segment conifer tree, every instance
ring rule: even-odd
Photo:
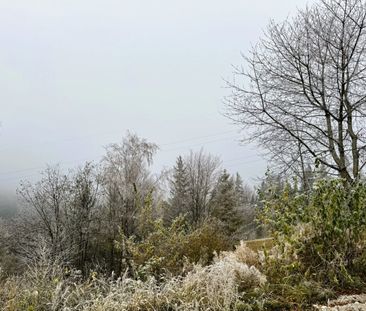
[[[189,194],[189,182],[188,178],[187,169],[183,159],[181,156],[177,157],[176,164],[173,169],[173,175],[170,181],[170,194],[171,194],[169,207],[166,213],[166,220],[170,222],[177,217],[181,215],[187,214],[189,211],[189,201],[190,203]]]
[[[241,177],[239,173],[236,173],[234,181],[235,185],[235,192],[237,197],[238,203],[242,206],[246,205],[255,201],[255,192],[248,185],[244,185],[243,179]]]
[[[224,225],[224,227],[228,234],[233,235],[238,231],[240,227],[243,222],[243,218],[238,209],[240,204],[236,191],[234,179],[225,169],[220,176],[217,183],[212,195],[211,206],[212,216],[220,220]]]

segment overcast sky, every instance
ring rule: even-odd
[[[243,64],[240,52],[245,54],[258,39],[271,18],[279,22],[306,5],[307,0],[220,0],[186,0],[182,1],[166,0],[56,0],[0,0],[0,121],[0,189],[15,189],[21,178],[34,179],[45,165],[59,163],[65,168],[73,167],[87,160],[99,160],[104,152],[103,146],[119,141],[128,129],[160,145],[161,149],[156,158],[154,170],[173,165],[177,155],[204,147],[206,151],[220,156],[224,166],[232,172],[239,171],[245,180],[251,184],[266,171],[266,162],[260,158],[254,146],[240,146],[238,129],[220,114],[224,109],[221,101],[227,92],[223,78],[228,79],[233,75],[231,65]]]

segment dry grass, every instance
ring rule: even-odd
[[[251,249],[255,252],[262,250],[263,248],[268,250],[272,248],[274,245],[274,240],[271,238],[264,238],[266,239],[261,239],[245,241],[245,244]]]
[[[146,310],[213,310],[233,310],[240,303],[244,293],[252,291],[266,283],[266,278],[256,267],[248,265],[245,261],[253,261],[253,253],[244,244],[240,244],[235,252],[228,252],[215,257],[213,263],[207,266],[194,265],[192,270],[184,277],[169,278],[159,284],[153,276],[144,281],[128,278],[127,273],[119,278],[112,277],[108,278],[92,273],[89,279],[81,280],[77,271],[66,271],[53,261],[47,259],[46,255],[40,260],[29,267],[27,273],[20,277],[7,278],[0,286],[0,310],[7,311],[67,311],[71,310],[80,311],[125,310],[129,311]],[[249,252],[248,256],[244,255],[245,251]]]

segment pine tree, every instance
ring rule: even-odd
[[[245,185],[244,184],[242,179],[239,173],[236,173],[235,178],[235,192],[237,197],[238,203],[242,206],[246,205],[255,201],[255,192],[249,186]]]
[[[243,222],[242,216],[238,209],[240,204],[236,192],[234,179],[225,169],[219,178],[216,186],[213,192],[211,202],[211,216],[212,216],[220,220],[224,225],[224,227],[228,234],[233,235],[237,232]]]
[[[167,211],[166,212],[166,221],[170,222],[177,217],[189,213],[189,201],[190,203],[189,194],[189,183],[187,171],[186,166],[182,157],[178,156],[176,163],[173,169],[173,175],[170,181],[170,203]]]
[[[259,199],[259,201],[267,200],[269,199],[276,198],[282,191],[285,187],[287,183],[286,179],[284,179],[278,174],[272,172],[271,170],[267,169],[265,176],[262,181],[258,189]]]
[[[256,203],[257,197],[254,189],[243,183],[244,182],[238,172],[235,177],[235,194],[237,198],[238,204],[238,210],[242,218],[243,223],[240,229],[241,235],[247,239],[256,237],[257,224],[256,219],[257,212],[256,207]]]

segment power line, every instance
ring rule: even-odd
[[[30,171],[39,170],[41,170],[45,168],[45,164],[44,166],[40,166],[31,168],[27,168],[19,170],[10,171],[6,172],[2,172],[0,173],[0,177],[3,175],[7,175],[19,173]],[[83,161],[89,161],[89,159],[84,158],[82,159],[73,160],[67,161],[63,161],[56,163],[60,165],[71,164]],[[0,180],[2,180],[1,177]]]
[[[90,135],[88,135],[80,137],[73,137],[60,140],[41,141],[33,143],[26,144],[22,145],[22,148],[26,147],[33,147],[36,145],[50,145],[70,142],[84,140],[88,138],[92,138],[98,136],[115,133],[117,132],[102,132]],[[17,147],[13,147],[10,146],[0,149],[0,152],[17,149]]]
[[[39,166],[37,167],[25,168],[23,169],[4,172],[0,172],[0,181],[4,181],[14,179],[18,179],[35,176],[39,174],[35,174],[24,176],[15,176],[7,178],[1,178],[1,176],[14,174],[26,172],[30,171],[41,170],[45,168],[45,166]],[[182,143],[201,139],[206,138],[218,136],[234,132],[235,131],[226,131],[224,132],[219,132],[212,134],[203,136],[195,137],[183,140],[177,141],[161,144],[161,146],[166,146],[178,144]],[[200,143],[188,146],[184,146],[171,149],[162,149],[161,152],[166,152],[184,149],[190,149],[196,146],[204,146],[208,144],[222,141],[230,139],[233,139],[233,137],[227,137],[214,140],[204,141]],[[246,160],[254,157],[258,157],[258,155],[250,155],[225,161],[222,163],[229,163],[238,161],[246,159],[244,161],[239,163],[253,163],[258,162],[263,160],[261,159],[253,161],[248,161]],[[57,164],[63,165],[83,161],[87,161],[91,159],[82,158],[84,159],[65,161],[60,162]],[[232,167],[231,165],[227,167]]]
[[[162,152],[166,152],[175,151],[183,149],[191,149],[193,147],[201,146],[205,146],[205,145],[217,142],[226,141],[229,139],[232,139],[236,137],[227,137],[225,138],[224,138],[213,140],[208,141],[199,143],[193,145],[187,146],[183,146],[175,148],[169,149],[161,149]]]
[[[191,139],[186,139],[178,141],[171,142],[162,144],[159,146],[165,146],[177,144],[183,143],[195,140],[217,136],[219,136],[230,133],[236,132],[235,130],[231,130],[231,131],[220,132],[213,134],[197,137],[189,138]]]
[[[240,159],[234,159],[232,160],[224,161],[223,163],[225,167],[223,168],[228,168],[237,167],[242,164],[248,164],[257,163],[263,161],[263,159],[258,159],[251,161],[242,161],[233,165],[225,165],[228,163],[235,162],[239,160]],[[13,176],[2,178],[1,177],[4,173],[0,173],[0,178],[0,182],[12,180],[17,180],[30,177],[38,176],[40,174],[38,173],[37,173],[29,175],[17,176]],[[24,172],[34,170],[38,170],[44,169],[44,166],[40,167],[38,167],[21,170],[14,171],[10,172],[11,173]],[[86,161],[89,159],[79,159],[79,160],[60,162],[59,164],[61,165],[79,162],[82,161]],[[249,159],[252,158],[257,155],[252,155],[248,157],[245,158]]]
[[[223,164],[228,163],[240,161],[242,161],[253,158],[259,158],[261,157],[257,154],[251,154],[253,155],[243,156],[239,158],[230,159],[222,162],[225,163]]]
[[[22,148],[27,147],[33,147],[36,145],[51,145],[78,141],[83,140],[94,137],[109,134],[114,134],[117,132],[113,131],[109,131],[111,132],[102,132],[90,135],[83,136],[81,137],[73,137],[61,140],[46,141],[23,145]],[[231,130],[229,131],[218,132],[211,134],[202,136],[198,136],[178,141],[168,142],[169,143],[160,144],[160,146],[166,146],[178,144],[211,137],[219,136],[230,133],[236,132],[236,130]],[[15,150],[18,148],[16,147],[9,147],[11,146],[0,149],[0,152],[11,150]]]
[[[179,141],[171,142],[163,144],[161,145],[164,146],[178,144],[183,142],[187,142],[200,139],[206,138],[213,137],[229,133],[231,133],[234,131],[226,131],[224,132],[220,132],[209,135],[201,136],[183,140]],[[189,146],[184,146],[172,149],[164,150],[159,150],[163,152],[184,149],[207,144],[220,141],[226,140],[229,138],[222,138],[224,139],[220,139],[211,141],[201,142],[201,143]],[[36,167],[26,168],[18,170],[4,172],[0,172],[0,176],[2,175],[6,175],[25,172],[44,168],[44,166],[40,166],[42,167]],[[60,164],[77,162],[82,160],[73,160],[69,161],[63,161],[59,162]]]
[[[225,168],[238,167],[238,165],[245,164],[250,164],[262,162],[266,162],[265,161],[264,159],[255,159],[257,160],[249,161],[245,161],[237,163],[236,164],[227,166],[225,165]],[[225,164],[225,162],[223,163]]]

